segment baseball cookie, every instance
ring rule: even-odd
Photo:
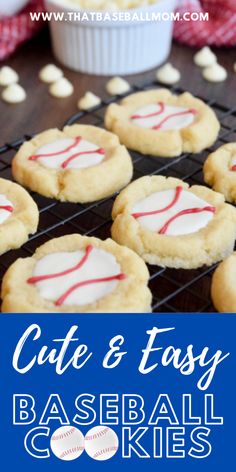
[[[19,259],[10,266],[3,279],[2,288],[2,312],[56,312],[60,313],[91,312],[146,312],[150,310],[151,300],[151,293],[147,286],[149,275],[146,265],[134,252],[127,248],[120,246],[110,239],[103,241],[96,238],[91,238],[77,234],[73,234],[52,240],[39,247],[31,258]]]
[[[122,191],[115,201],[112,214],[114,222],[112,228],[112,238],[118,242],[131,248],[150,264],[156,264],[169,267],[189,269],[209,265],[226,257],[233,251],[234,243],[236,236],[236,210],[233,206],[226,204],[222,195],[202,186],[189,187],[188,184],[178,179],[161,176],[148,176],[139,179],[130,184],[126,189]]]
[[[230,202],[236,203],[236,143],[230,143],[225,145],[224,145],[214,152],[210,154],[205,162],[203,170],[205,182],[211,186],[215,190],[221,193],[225,196],[226,200]]]
[[[0,255],[11,249],[15,249],[21,247],[28,239],[28,235],[36,233],[39,217],[39,212],[36,204],[27,192],[17,184],[7,180],[0,178]]]
[[[67,126],[61,131],[54,129],[48,130],[38,135],[31,140],[24,143],[14,158],[12,166],[13,174],[16,180],[23,185],[45,196],[65,201],[84,203],[98,200],[111,195],[122,188],[131,180],[133,171],[131,158],[125,147],[120,145],[119,140],[115,135],[99,128],[93,126],[77,125]]]
[[[219,312],[223,312],[236,313],[236,251],[231,256],[224,260],[218,267],[213,275],[211,291],[214,305]]]
[[[136,93],[127,97],[122,100],[120,105],[112,104],[108,107],[105,118],[105,122],[107,129],[111,130],[118,135],[122,143],[131,149],[154,156],[169,157],[179,156],[182,152],[197,153],[208,147],[214,143],[217,137],[220,126],[215,114],[205,103],[186,92],[178,96],[171,94],[171,92],[165,89],[157,89]]]

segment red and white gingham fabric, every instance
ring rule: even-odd
[[[205,45],[228,46],[236,46],[236,0],[179,0],[178,11],[182,14],[185,12],[209,12],[209,21],[177,21],[174,28],[174,38],[178,41],[193,46],[201,47]],[[44,10],[43,5],[43,0],[31,0],[25,9],[16,16],[0,20],[0,60],[6,59],[9,56],[25,41],[29,39],[42,27],[43,21],[38,21],[32,22],[29,15],[29,11],[41,12]]]
[[[6,59],[9,56],[25,41],[31,38],[42,26],[42,22],[38,21],[32,22],[29,15],[29,11],[34,11],[39,12],[43,11],[43,0],[31,0],[29,3],[17,16],[4,18],[0,20],[0,60]]]
[[[176,21],[174,29],[174,38],[178,41],[193,46],[201,47],[205,45],[226,46],[236,46],[236,0],[180,0],[179,5],[177,10],[182,14],[185,12],[209,12],[209,21]]]

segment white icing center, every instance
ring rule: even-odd
[[[196,208],[201,208],[210,207],[210,204],[190,192],[183,190],[177,202],[169,209],[161,213],[147,216],[142,216],[137,219],[141,226],[147,229],[158,233],[171,218],[181,211]],[[210,211],[201,211],[203,212],[186,214],[178,217],[170,223],[165,234],[171,236],[175,236],[191,234],[196,232],[207,226],[214,216],[214,212]],[[131,212],[132,214],[160,210],[165,208],[173,202],[176,193],[176,189],[171,189],[153,193],[146,198],[140,201],[133,207]]]
[[[157,128],[163,131],[172,130],[178,130],[186,127],[193,123],[195,116],[194,112],[186,108],[170,106],[163,103],[158,103],[156,104],[151,104],[143,107],[135,111],[135,112],[131,118],[132,123],[142,128],[148,128],[159,127]],[[140,118],[135,118],[138,116]]]
[[[114,256],[110,253],[93,247],[91,252],[85,262],[81,267],[74,271],[62,276],[37,282],[35,284],[42,298],[48,300],[55,302],[72,287],[76,284],[85,281],[116,276],[121,273],[121,269]],[[35,266],[33,273],[33,277],[37,276],[41,276],[63,272],[76,266],[85,255],[85,250],[79,250],[74,252],[62,252],[49,254],[38,261]],[[102,282],[97,282],[79,287],[70,293],[63,303],[63,305],[75,305],[80,306],[93,303],[111,293],[119,283],[118,279]]]
[[[76,138],[68,138],[64,139],[60,139],[40,147],[35,155],[36,156],[42,155],[42,157],[38,157],[35,161],[44,166],[53,169],[63,169],[63,164],[69,159],[74,156],[66,166],[65,169],[81,169],[95,166],[101,163],[105,157],[105,153],[99,152],[99,146],[83,139],[81,139],[76,145]]]
[[[0,220],[0,224],[4,223],[7,219],[11,216],[12,212],[6,209],[2,208],[1,207],[9,207],[13,208],[12,202],[7,199],[3,194],[0,194]]]
[[[231,167],[236,166],[236,154],[235,154],[232,159],[231,162]]]

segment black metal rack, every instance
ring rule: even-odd
[[[82,204],[63,203],[45,198],[35,193],[31,193],[39,208],[40,214],[39,228],[36,234],[30,237],[29,241],[21,248],[2,255],[0,259],[0,280],[8,267],[19,257],[26,257],[32,254],[38,246],[50,239],[59,236],[76,232],[83,234],[96,236],[104,239],[110,236],[111,218],[111,210],[115,196],[90,204]],[[206,267],[196,270],[183,270],[165,269],[155,266],[150,266],[150,285],[153,295],[153,312],[205,312],[214,311],[210,298],[210,292],[211,278],[214,267]],[[230,109],[213,100],[206,102],[213,108],[221,123],[221,130],[217,141],[213,147],[199,154],[183,154],[177,158],[169,159],[144,156],[136,152],[131,152],[134,166],[134,179],[150,174],[160,174],[177,177],[187,181],[190,185],[197,184],[203,184],[202,165],[207,155],[214,149],[225,143],[236,140],[236,108]],[[113,101],[118,101],[119,97],[114,97],[105,101],[98,107],[88,112],[79,112],[69,118],[65,124],[69,125],[79,122],[103,127],[103,120],[106,106]],[[0,147],[0,176],[7,179],[11,179],[11,161],[13,156],[23,142],[31,138],[31,136],[26,135],[21,138]],[[148,83],[142,87],[133,87],[132,92],[146,89],[158,86],[157,82]],[[184,91],[174,86],[171,90],[178,94]]]

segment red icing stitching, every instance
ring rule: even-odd
[[[160,105],[160,110],[157,111],[146,115],[137,115],[139,114],[131,116],[131,119],[145,119],[157,116],[163,113],[164,111],[165,106],[163,102],[158,102],[159,107]]]
[[[12,206],[8,205],[5,205],[1,206],[0,204],[0,210],[4,210],[9,212],[13,212],[13,210],[14,210]]]
[[[65,161],[63,162],[61,166],[62,168],[66,168],[71,161],[77,157],[78,157],[82,155],[88,155],[96,153],[99,154],[103,155],[105,154],[105,150],[102,148],[98,148],[98,149],[91,151],[86,151],[78,153],[75,154],[70,157]]]
[[[79,282],[71,287],[57,300],[53,303],[57,306],[61,306],[71,293],[73,293],[75,290],[87,285],[99,283],[104,282],[109,282],[115,280],[122,280],[127,277],[125,274],[121,273],[116,275],[101,278],[91,279]],[[71,268],[64,271],[58,273],[39,276],[32,277],[27,280],[27,283],[34,284],[38,282],[47,280],[60,277],[71,273],[81,268],[87,261],[89,256],[93,249],[92,245],[86,246],[85,254],[82,258],[80,262]]]
[[[162,209],[148,212],[133,213],[132,216],[137,219],[144,216],[149,216],[162,213],[172,208],[178,201],[183,190],[183,187],[179,186],[177,186],[175,195],[172,201],[169,205]]]
[[[115,280],[122,280],[126,278],[126,275],[122,273],[116,275],[108,277],[99,278],[86,280],[78,283],[68,289],[55,303],[56,306],[61,306],[73,291],[87,285],[105,282],[109,282]]]
[[[199,213],[206,211],[215,213],[215,207],[211,206],[205,206],[207,207],[199,208],[194,208],[183,210],[179,212],[167,221],[164,226],[160,229],[158,233],[161,234],[165,234],[167,231],[171,223],[176,219],[181,216],[188,215],[188,214]]]
[[[183,210],[179,212],[168,220],[164,225],[158,232],[158,234],[166,234],[167,231],[171,223],[178,218],[185,215],[203,212],[207,211],[215,213],[216,209],[215,207],[211,206],[205,206],[207,207],[199,208],[192,208]],[[177,185],[175,195],[172,201],[169,205],[162,209],[148,212],[132,213],[134,214],[130,215],[137,219],[141,217],[149,216],[162,213],[172,208],[178,201],[180,197],[184,187],[178,186]]]
[[[90,245],[86,247],[85,253],[80,262],[71,268],[61,272],[57,273],[39,276],[29,278],[27,281],[30,284],[34,284],[38,282],[63,276],[71,273],[81,268],[87,260],[93,248],[92,245]]]
[[[153,126],[152,129],[156,130],[161,129],[162,126],[170,119],[179,116],[190,114],[196,115],[198,110],[194,109],[189,109],[180,112],[172,113],[167,116],[158,124]],[[160,109],[156,112],[145,115],[135,115],[131,116],[131,119],[135,120],[136,119],[146,119],[157,116],[161,115],[165,110],[165,104],[162,102],[158,102],[159,107],[160,105]]]
[[[73,143],[70,145],[65,149],[61,151],[56,152],[47,154],[43,154],[33,155],[29,157],[29,160],[35,160],[42,157],[51,157],[60,155],[70,151],[72,149],[78,144],[80,143],[81,139],[81,137],[76,137]]]
[[[64,154],[68,152],[81,142],[82,138],[77,136],[74,140],[73,144],[72,144],[65,149],[61,151],[56,152],[47,154],[43,154],[33,155],[29,157],[29,160],[37,160],[38,158],[51,157],[58,156]],[[97,153],[103,155],[105,154],[105,150],[103,148],[99,148],[94,150],[88,151],[84,151],[78,152],[71,156],[67,159],[61,164],[61,168],[65,169],[72,160],[83,155],[87,155]]]

